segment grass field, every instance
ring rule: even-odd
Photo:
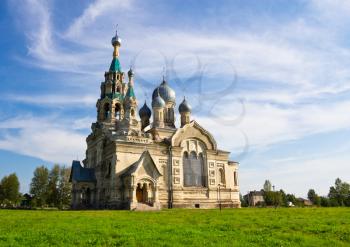
[[[244,208],[242,209],[226,209],[221,212],[217,210],[167,210],[155,212],[105,211],[32,211],[0,210],[0,246],[137,246],[350,246],[350,208],[294,208],[260,209]]]

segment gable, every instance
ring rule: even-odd
[[[178,129],[172,137],[171,140],[172,146],[181,146],[182,141],[188,139],[197,139],[201,141],[205,144],[206,148],[210,150],[215,150],[217,149],[217,145],[215,140],[211,134],[202,127],[195,121],[192,121],[188,124],[187,124],[181,128]]]
[[[149,152],[148,151],[144,151],[140,157],[140,159],[122,172],[121,176],[123,177],[137,175],[137,177],[147,176],[151,177],[156,180],[157,179],[162,175],[158,169],[151,156]]]

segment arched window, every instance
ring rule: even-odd
[[[202,181],[201,179],[202,185],[202,186],[206,186],[207,177],[204,175],[206,174],[204,170],[204,158],[202,153],[200,153],[198,159],[199,157],[199,160],[201,168],[202,176],[201,175]]]
[[[110,108],[109,103],[106,103],[104,106],[104,118],[107,119],[109,118],[110,114]]]
[[[120,86],[117,86],[117,92],[120,93],[121,91]]]
[[[119,103],[118,102],[115,106],[115,118],[119,120],[120,118],[120,112],[121,108]]]
[[[198,158],[196,152],[192,151],[188,157],[188,152],[184,152],[183,159],[184,180],[184,186],[193,186],[200,187],[205,186],[203,175],[203,170],[204,166],[203,157],[200,155]]]
[[[223,169],[221,168],[220,168],[218,173],[219,179],[218,177],[218,182],[223,185],[225,184],[225,174]]]
[[[134,117],[135,115],[135,113],[134,109],[131,109],[131,116]]]
[[[166,122],[170,122],[170,116],[171,112],[170,114],[171,109],[169,108],[167,108],[166,111]]]

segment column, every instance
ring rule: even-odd
[[[136,191],[136,187],[135,186],[131,186],[131,194],[130,201],[136,203],[137,202]]]

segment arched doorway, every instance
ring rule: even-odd
[[[140,182],[137,186],[136,192],[137,202],[142,202],[143,200],[143,191],[141,187],[141,186]]]
[[[154,191],[153,186],[154,188],[153,183],[146,181],[148,182],[141,182],[137,184],[136,193],[137,202],[139,203],[150,204],[150,205],[153,204],[154,194],[153,196]]]

